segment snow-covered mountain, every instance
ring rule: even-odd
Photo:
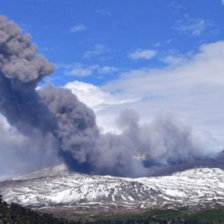
[[[37,207],[66,206],[77,208],[89,207],[94,208],[123,208],[134,209],[157,208],[169,207],[196,206],[207,206],[224,205],[224,170],[217,168],[200,168],[190,169],[182,172],[178,172],[168,176],[154,177],[130,178],[126,178],[107,176],[88,175],[75,173],[70,173],[64,165],[60,165],[52,168],[45,169],[35,172],[23,177],[12,180],[5,181],[0,183],[0,193],[7,202],[15,202],[24,206]]]

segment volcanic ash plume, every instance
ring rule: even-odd
[[[8,122],[27,138],[34,139],[33,143],[39,146],[39,142],[45,142],[47,137],[54,144],[50,144],[49,155],[52,155],[52,147],[54,147],[55,155],[59,155],[66,163],[71,170],[79,171],[89,173],[108,174],[126,176],[136,176],[147,175],[151,167],[155,165],[173,164],[185,162],[199,157],[201,153],[193,142],[190,130],[184,127],[180,127],[170,119],[160,119],[151,124],[139,125],[139,116],[133,110],[128,110],[121,114],[118,122],[123,134],[117,135],[110,133],[101,135],[95,121],[95,115],[93,111],[78,100],[76,96],[66,89],[49,86],[36,90],[39,82],[46,76],[50,75],[54,70],[54,66],[47,62],[45,58],[37,53],[37,47],[31,44],[29,35],[23,34],[16,24],[1,15],[0,20],[0,113],[5,116]],[[43,145],[39,150],[39,154],[44,156]],[[32,151],[34,147],[30,147],[30,142],[27,147]],[[28,150],[19,148],[18,150]],[[36,157],[36,149],[34,155]]]
[[[41,94],[36,89],[39,82],[46,76],[54,71],[54,66],[46,61],[44,57],[37,54],[37,47],[31,44],[29,35],[23,35],[17,25],[3,17],[0,17],[0,111],[7,119],[9,123],[20,131],[30,136],[34,133],[40,132],[45,135],[50,133],[58,142],[60,153],[66,160],[70,161],[70,157],[74,159],[73,163],[83,163],[87,160],[88,154],[93,145],[92,141],[98,133],[95,122],[95,117],[93,112],[83,104],[78,101],[78,99],[67,90],[51,87],[47,87],[41,90]]]
[[[28,131],[29,126],[40,129],[43,131],[47,131],[47,129],[51,129],[55,125],[50,113],[49,114],[48,108],[44,105],[35,89],[40,81],[46,76],[54,71],[54,66],[46,61],[44,57],[37,55],[35,46],[30,43],[30,35],[23,35],[17,25],[3,17],[0,17],[0,110],[3,115],[7,117],[8,122],[23,131]]]
[[[95,116],[94,112],[79,101],[75,95],[74,95],[68,90],[60,88],[48,87],[41,89],[40,94],[44,104],[48,106],[50,111],[54,117],[57,123],[57,128],[54,130],[56,138],[60,141],[60,155],[63,157],[69,168],[79,171],[86,172],[90,173],[92,168],[89,160],[91,156],[94,152],[95,147],[95,143],[99,137],[99,133],[95,121]]]
[[[150,123],[141,125],[139,120],[139,116],[134,110],[125,110],[119,115],[118,124],[122,130],[122,134],[119,135],[109,134],[102,135],[98,140],[97,151],[98,155],[94,163],[98,173],[108,174],[109,173],[124,176],[142,176],[152,174],[151,169],[154,167],[171,165],[192,162],[196,159],[203,157],[203,152],[194,141],[190,129],[178,123],[171,116],[164,116]]]

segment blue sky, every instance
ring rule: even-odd
[[[222,102],[224,95],[224,1],[220,0],[124,0],[31,0],[1,0],[0,13],[19,24],[23,31],[31,33],[32,39],[39,47],[39,52],[43,54],[56,65],[56,70],[50,78],[46,79],[44,84],[48,83],[69,88],[83,101],[95,110],[98,123],[107,130],[115,130],[114,120],[118,113],[125,108],[133,108],[140,113],[143,121],[149,121],[159,114],[168,113],[193,127],[194,132],[208,147],[218,150],[224,149],[224,119]]]
[[[170,54],[185,54],[190,51],[197,51],[198,47],[203,43],[207,43],[222,39],[224,32],[224,6],[220,0],[190,0],[181,0],[177,1],[171,0],[124,0],[120,1],[106,0],[31,0],[2,0],[0,12],[20,25],[24,31],[32,34],[33,40],[39,47],[39,51],[58,66],[57,70],[51,80],[55,85],[62,85],[69,81],[76,79],[93,83],[97,85],[101,85],[120,76],[120,72],[145,67],[158,68],[166,65],[162,59]],[[106,72],[106,74],[98,74],[96,69],[89,75],[77,76],[66,75],[74,66],[79,64],[83,69],[94,65],[112,67],[111,72]],[[127,56],[132,52],[147,49],[156,51],[156,56],[149,59],[133,59]],[[65,69],[66,65],[71,67]]]

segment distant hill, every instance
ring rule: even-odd
[[[16,179],[0,182],[0,193],[7,203],[17,203],[25,207],[43,209],[47,209],[52,213],[57,212],[68,212],[70,217],[71,211],[75,214],[79,213],[89,215],[93,210],[97,213],[101,211],[111,213],[122,209],[128,211],[132,210],[141,212],[146,210],[159,209],[188,207],[205,208],[213,208],[219,206],[224,206],[224,170],[217,168],[195,168],[172,174],[167,176],[134,178],[125,178],[110,176],[91,175],[69,172],[65,166],[62,165],[51,168],[47,168]]]
[[[190,213],[189,215],[189,210],[185,209],[174,210],[170,209],[164,210],[154,210],[140,214],[131,214],[104,216],[105,217],[99,216],[92,217],[92,220],[78,221],[70,221],[63,219],[57,219],[48,214],[42,214],[16,204],[8,204],[2,200],[0,195],[0,224],[133,224],[196,224],[224,224],[224,209],[220,209],[206,210],[195,213]]]
[[[22,206],[13,203],[10,205],[3,201],[1,195],[0,198],[0,224],[71,224],[75,222],[70,222],[63,219],[57,219],[50,215],[49,214],[39,213],[27,208],[23,208]]]

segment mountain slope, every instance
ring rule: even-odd
[[[154,177],[132,178],[120,178],[120,177],[89,175],[75,173],[71,173],[63,166],[59,166],[49,169],[45,169],[14,180],[5,181],[0,183],[0,194],[2,194],[5,201],[9,203],[13,202],[18,203],[24,206],[33,207],[71,206],[79,210],[83,208],[106,209],[114,208],[137,209],[160,208],[168,207],[173,208],[187,206],[209,206],[224,205],[224,171],[217,168],[199,168],[187,170],[182,172],[178,172],[170,176]]]
[[[143,224],[147,223],[156,224],[162,224],[166,223],[175,224],[187,224],[191,223],[198,224],[217,223],[222,224],[224,223],[224,209],[214,209],[191,213],[185,209],[175,210],[168,209],[166,210],[153,210],[139,214],[135,214],[131,213],[127,214],[103,216],[95,216],[90,218],[84,217],[72,220],[57,218],[49,214],[37,212],[27,208],[23,208],[22,206],[15,204],[8,205],[8,204],[2,200],[0,195],[0,223],[15,224],[53,224],[85,224],[117,224],[134,223]],[[67,217],[70,219],[72,217]]]

